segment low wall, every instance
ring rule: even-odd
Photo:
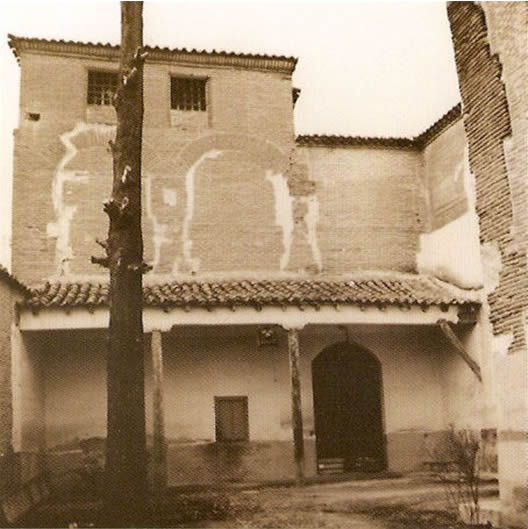
[[[423,471],[425,467],[424,463],[430,462],[442,459],[444,452],[441,447],[447,442],[449,431],[436,431],[432,432],[424,431],[406,431],[404,432],[395,432],[387,434],[386,439],[388,466],[388,470],[395,472],[402,472]]]
[[[292,480],[296,477],[292,441],[275,440],[225,443],[215,442],[170,442],[167,448],[168,486],[203,485],[210,485],[224,482],[243,483]],[[386,446],[388,462],[387,470],[395,472],[423,471],[426,467],[425,463],[441,459],[446,452],[442,448],[447,441],[449,431],[406,431],[391,433],[386,436]],[[47,455],[47,470],[54,475],[66,475],[84,467],[84,457],[82,449],[74,449],[49,451]],[[305,477],[314,477],[317,473],[315,437],[304,439],[305,457]],[[104,456],[101,460],[101,469],[104,465]]]

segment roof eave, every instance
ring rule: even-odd
[[[226,66],[254,70],[275,71],[292,75],[299,59],[292,57],[231,52],[211,50],[213,51],[200,50],[174,49],[146,46],[149,61],[172,62],[194,64],[201,64],[209,66]],[[35,38],[19,37],[8,33],[8,44],[18,62],[23,51],[32,51],[41,53],[74,55],[111,60],[118,60],[120,55],[120,46],[107,43],[95,43]]]

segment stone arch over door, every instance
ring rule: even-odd
[[[374,354],[357,344],[346,342],[340,342],[323,349],[312,363],[312,377],[317,458],[320,463],[326,460],[342,460],[345,471],[382,471],[386,466],[386,461],[383,423],[382,378],[381,364]]]

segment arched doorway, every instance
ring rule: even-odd
[[[365,348],[353,343],[341,342],[325,348],[312,362],[312,375],[317,458],[319,462],[343,462],[344,471],[379,471],[385,469],[385,454],[382,411],[382,381],[381,366],[377,358]]]

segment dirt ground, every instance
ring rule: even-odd
[[[203,519],[189,520],[173,527],[262,528],[281,528],[310,529],[315,528],[351,529],[459,529],[465,526],[457,520],[454,510],[448,503],[444,486],[429,479],[403,478],[387,480],[378,480],[306,486],[300,489],[294,487],[239,491],[228,496],[221,493],[209,497],[217,514],[216,519]],[[202,495],[190,495],[186,497],[180,497],[180,501],[187,501],[192,513],[193,502],[207,499]],[[482,495],[494,494],[497,488],[492,484],[483,486]],[[198,517],[204,514],[203,510],[197,509],[196,513]]]
[[[317,529],[321,528],[342,529],[461,529],[466,526],[457,521],[454,511],[447,500],[445,486],[429,477],[414,476],[404,478],[345,482],[310,485],[301,488],[291,487],[274,487],[245,489],[233,488],[215,491],[169,492],[153,517],[150,525],[154,527],[197,528],[254,528]],[[100,504],[91,503],[83,507],[59,505],[43,507],[23,526],[30,527],[63,527],[74,526],[81,527],[98,526],[97,521]],[[482,497],[496,494],[496,484],[489,483],[482,486]]]

